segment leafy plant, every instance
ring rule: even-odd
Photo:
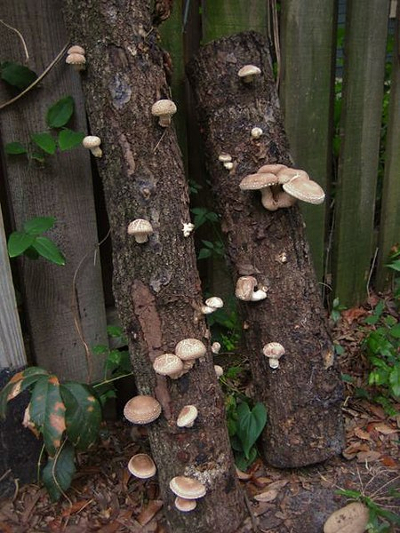
[[[10,85],[20,90],[21,91],[25,89],[34,82],[37,78],[37,74],[26,66],[13,62],[5,61],[0,64],[1,75],[1,79]]]
[[[330,315],[331,320],[335,323],[339,320],[341,316],[341,312],[347,309],[345,305],[340,304],[339,298],[337,297],[333,300],[332,305],[332,307]]]
[[[35,260],[41,256],[49,261],[59,265],[65,265],[65,258],[53,241],[41,234],[54,227],[55,219],[52,217],[36,217],[25,222],[22,231],[15,231],[11,233],[8,239],[8,253],[11,258],[23,255]]]
[[[57,150],[64,151],[70,150],[81,144],[85,134],[81,132],[74,131],[66,127],[73,115],[75,106],[73,96],[67,96],[62,98],[53,104],[47,109],[45,118],[48,127],[54,130],[62,128],[60,131],[44,131],[31,134],[31,144],[25,146],[19,141],[10,142],[5,145],[5,152],[9,155],[17,156],[21,155],[25,155],[30,159],[36,160],[41,163],[45,162],[46,156],[55,154]]]
[[[350,499],[359,501],[368,507],[369,513],[369,521],[367,525],[367,531],[370,533],[389,533],[393,530],[393,526],[400,526],[400,515],[397,514],[381,506],[371,497],[367,496],[361,492],[353,490],[349,490],[339,489],[337,493]],[[394,491],[393,496],[398,498],[400,495]]]

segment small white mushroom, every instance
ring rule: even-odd
[[[194,224],[190,223],[183,223],[183,233],[184,237],[189,237],[192,232],[193,231],[195,227]]]
[[[85,49],[82,47],[78,45],[73,45],[67,50],[67,54],[69,55],[75,53],[76,53],[80,54],[84,56],[85,54]]]
[[[221,344],[218,342],[213,342],[211,346],[211,352],[216,355],[219,354],[219,353],[221,349]]]
[[[102,151],[100,147],[101,143],[101,139],[97,136],[86,136],[82,141],[82,143],[83,147],[90,150],[94,157],[98,157],[98,158],[102,157]]]
[[[151,223],[144,219],[136,219],[128,225],[127,233],[134,236],[136,243],[143,243],[147,242],[149,235],[153,233],[153,229]]]
[[[205,302],[205,306],[204,304],[201,308],[201,313],[204,314],[210,314],[214,312],[218,309],[223,307],[224,304],[222,299],[218,297],[209,297]]]
[[[233,165],[234,166],[232,162],[227,162],[223,165],[226,169],[230,170],[233,169]]]
[[[67,55],[66,60],[66,64],[69,64],[73,66],[75,70],[79,72],[80,71],[84,70],[86,67],[86,59],[84,55],[80,53],[71,53]]]
[[[280,343],[276,342],[272,342],[267,344],[263,347],[263,353],[269,360],[269,366],[273,369],[279,368],[279,360],[285,353],[285,349]]]
[[[253,127],[251,131],[251,137],[255,139],[256,139],[260,138],[263,133],[263,131],[262,129],[258,127]]]
[[[261,74],[261,72],[260,68],[254,65],[245,65],[238,71],[238,75],[242,80],[245,83],[249,83],[253,82],[254,78],[259,75]]]
[[[174,102],[168,99],[161,99],[154,103],[151,110],[153,116],[158,117],[159,121],[159,125],[162,127],[167,127],[171,125],[171,120],[172,116],[177,112],[177,108]]]
[[[224,373],[223,368],[219,365],[214,365],[214,368],[217,378],[221,377]]]
[[[187,427],[189,428],[193,426],[196,419],[198,415],[198,411],[195,405],[187,405],[182,408],[182,409],[179,414],[177,420],[177,426],[182,428],[183,427]]]
[[[231,162],[232,160],[232,156],[230,154],[226,153],[222,153],[218,156],[218,160],[223,163]]]
[[[235,296],[239,299],[245,301],[259,301],[265,299],[267,295],[265,288],[260,288],[257,290],[254,289],[257,287],[257,280],[252,276],[241,276],[237,281],[235,291]]]

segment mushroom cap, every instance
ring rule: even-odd
[[[283,171],[288,168],[286,165],[277,163],[272,163],[274,164],[270,164],[264,165],[258,169],[257,173],[271,173],[276,175],[278,172]]]
[[[178,496],[185,499],[191,500],[203,497],[206,493],[206,487],[199,481],[197,479],[184,476],[175,476],[170,482],[169,486],[173,493]]]
[[[133,423],[140,424],[146,424],[152,422],[160,416],[162,408],[159,402],[151,396],[147,395],[139,395],[130,399],[124,406],[124,415],[127,420]]]
[[[183,368],[183,362],[178,356],[174,354],[167,353],[157,356],[153,362],[153,368],[157,374],[168,376],[172,378],[177,377],[182,372]]]
[[[245,78],[249,76],[259,75],[261,73],[261,69],[258,67],[254,65],[244,65],[238,72],[238,76],[241,78]]]
[[[86,136],[82,141],[82,145],[86,148],[90,149],[95,148],[101,145],[101,139],[97,136]]]
[[[223,368],[219,365],[214,365],[214,368],[217,378],[221,377],[224,373],[224,372]]]
[[[292,179],[286,183],[282,185],[284,191],[293,197],[311,204],[321,204],[325,198],[325,194],[323,190],[318,183],[309,179],[306,179],[299,177]]]
[[[323,532],[326,533],[362,533],[364,532],[369,520],[369,511],[367,507],[360,502],[353,502],[336,511],[330,515],[324,525]]]
[[[177,108],[174,102],[168,99],[160,99],[153,104],[151,111],[152,115],[155,116],[172,115],[176,113],[177,109]]]
[[[128,464],[128,469],[131,474],[138,478],[142,479],[146,479],[150,478],[154,476],[156,472],[156,466],[154,462],[150,456],[144,453],[140,453],[131,457]]]
[[[129,235],[149,235],[153,233],[153,228],[150,222],[144,219],[135,219],[135,220],[131,222],[128,226],[128,227],[127,231]]]
[[[276,359],[280,359],[285,353],[285,351],[284,346],[277,342],[270,342],[263,347],[263,353],[266,357]]]
[[[251,137],[257,139],[263,134],[263,130],[262,129],[258,127],[255,127],[251,129]]]
[[[67,50],[67,54],[72,54],[77,53],[75,54],[85,55],[85,49],[82,47],[78,45],[73,45]]]
[[[177,344],[175,350],[176,355],[183,361],[192,360],[202,357],[206,354],[206,348],[204,344],[199,340],[192,338],[184,339]]]
[[[252,276],[243,276],[238,278],[236,285],[235,291],[235,295],[238,299],[247,301],[251,299],[254,289],[257,285],[257,279]]]
[[[261,173],[253,174],[249,175],[242,179],[239,185],[241,190],[260,190],[269,187],[278,183],[278,179],[276,175],[272,173],[266,172],[268,173]]]
[[[182,409],[179,414],[177,420],[177,426],[180,427],[191,427],[193,424],[198,415],[198,411],[195,405],[187,405],[182,408]]]
[[[205,301],[205,305],[212,308],[219,309],[217,308],[222,308],[224,305],[224,303],[222,299],[214,296],[209,298]]]
[[[197,504],[196,499],[189,500],[189,499],[182,498],[178,496],[175,499],[175,506],[179,511],[184,512],[189,512],[193,510],[197,507]]]
[[[67,64],[78,65],[85,65],[86,63],[86,59],[84,55],[80,53],[69,53],[66,58],[66,62]]]
[[[218,160],[224,163],[233,161],[232,160],[232,156],[230,154],[226,153],[222,153],[218,156]]]
[[[213,342],[211,346],[211,350],[213,354],[218,354],[220,352],[221,348],[221,344],[219,342],[215,341],[216,342]]]

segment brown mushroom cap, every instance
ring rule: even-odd
[[[182,408],[182,409],[179,414],[177,420],[177,426],[182,428],[183,427],[192,427],[194,422],[196,419],[198,415],[198,411],[195,405],[187,405]]]
[[[363,533],[365,530],[369,520],[369,510],[365,505],[359,502],[353,502],[338,510],[331,514],[324,525],[323,532],[326,533]]]
[[[156,472],[156,466],[154,462],[150,456],[143,453],[132,456],[128,464],[128,469],[131,474],[138,478],[142,479],[146,479],[150,478],[154,476]]]
[[[126,419],[135,424],[147,424],[157,419],[161,413],[161,406],[159,402],[151,396],[145,395],[138,395],[129,400],[124,407],[124,415]]]
[[[66,59],[66,63],[74,66],[79,70],[83,70],[86,64],[86,60],[85,56],[79,53],[72,53],[67,55]]]
[[[268,187],[278,184],[278,179],[276,175],[272,173],[259,173],[253,174],[247,176],[240,182],[239,186],[241,190],[261,190]]]
[[[197,507],[197,504],[196,499],[189,500],[189,499],[182,498],[178,496],[175,499],[175,506],[179,511],[184,512],[189,512],[193,510]]]
[[[173,379],[179,378],[183,369],[183,363],[181,359],[176,355],[167,353],[157,356],[153,362],[153,368],[157,374],[171,377]]]
[[[324,201],[325,197],[325,193],[318,183],[308,179],[299,178],[294,178],[287,182],[282,185],[284,191],[293,197],[311,204],[320,204]]]
[[[67,53],[68,55],[76,53],[78,54],[85,55],[85,49],[82,47],[78,45],[72,45],[67,51]]]
[[[254,78],[256,76],[260,74],[261,74],[261,72],[260,68],[254,65],[244,65],[238,72],[238,76],[245,82],[251,82]]]
[[[199,481],[197,479],[184,476],[177,476],[172,479],[169,484],[170,488],[174,494],[182,498],[186,499],[191,500],[203,497],[206,493],[206,487]]]
[[[277,163],[273,163],[275,164],[270,164],[264,165],[258,169],[257,173],[271,173],[276,175],[278,172],[288,168],[286,165]]]
[[[148,236],[153,233],[153,228],[150,222],[144,219],[136,219],[128,225],[127,232],[130,235],[134,235],[136,242],[140,243],[144,243],[148,240]]]
[[[188,338],[181,341],[176,345],[175,352],[178,357],[184,361],[196,359],[202,357],[206,354],[206,348],[204,344],[199,340],[192,338]]]
[[[286,167],[277,171],[277,175],[279,179],[279,183],[282,184],[286,183],[290,181],[295,178],[300,178],[303,180],[308,180],[310,179],[308,173],[302,170]]]
[[[151,110],[152,115],[158,117],[160,126],[165,127],[169,126],[171,122],[171,117],[177,112],[177,108],[174,102],[168,99],[161,99],[154,103]]]
[[[238,278],[235,289],[235,296],[239,299],[245,301],[258,301],[266,298],[266,293],[264,290],[260,289],[256,291],[254,290],[257,285],[257,280],[252,276],[243,276]]]

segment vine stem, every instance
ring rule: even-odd
[[[21,41],[23,46],[26,58],[27,62],[30,58],[27,46],[23,36],[19,30],[3,21],[4,20],[0,19],[0,23],[2,24],[9,29],[13,31],[17,34]]]

